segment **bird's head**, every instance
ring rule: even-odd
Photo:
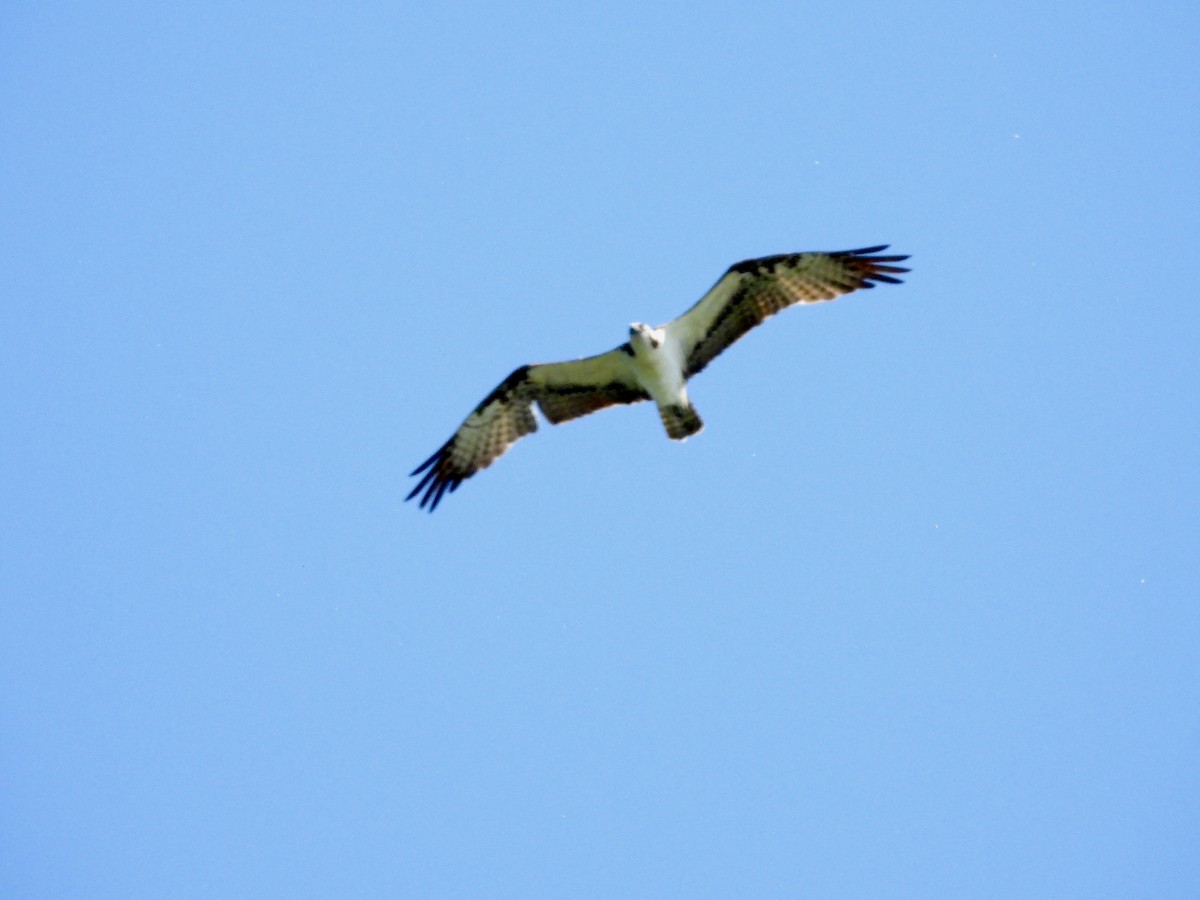
[[[666,334],[660,329],[655,329],[643,323],[634,323],[630,325],[629,332],[631,342],[643,344],[651,349],[658,349],[662,344]]]

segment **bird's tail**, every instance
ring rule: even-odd
[[[674,440],[684,440],[702,430],[703,422],[695,408],[690,403],[686,406],[676,404],[659,407],[660,416],[669,437]]]

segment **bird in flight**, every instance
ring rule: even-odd
[[[654,400],[669,439],[682,440],[701,431],[703,423],[687,394],[687,381],[738,339],[772,315],[792,305],[828,300],[877,283],[899,284],[907,268],[894,265],[909,258],[903,255],[880,255],[888,244],[846,251],[792,253],[747,260],[734,264],[693,307],[672,321],[654,328],[638,322],[630,325],[628,341],[605,353],[571,361],[524,365],[513,371],[477,406],[448,441],[410,474],[423,476],[405,500],[421,495],[419,506],[434,511],[445,493],[455,491],[463,481],[490,465],[522,437],[537,430],[533,405],[554,425],[615,405]]]

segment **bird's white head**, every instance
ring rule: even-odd
[[[656,350],[661,347],[665,339],[665,333],[663,329],[655,329],[643,323],[631,323],[629,331],[631,343],[642,346],[651,350]]]

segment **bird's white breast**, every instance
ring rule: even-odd
[[[633,340],[634,366],[640,384],[659,405],[686,404],[686,395],[684,389],[682,346],[678,340],[664,333],[661,344],[655,349],[647,340]]]

